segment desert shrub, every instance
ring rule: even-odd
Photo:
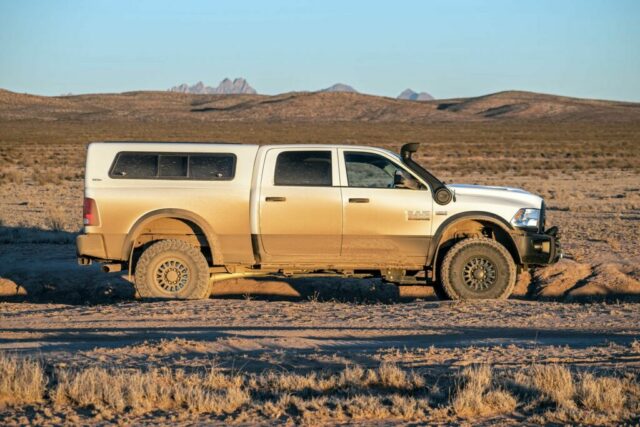
[[[581,405],[586,409],[603,412],[610,412],[614,414],[619,414],[625,404],[624,385],[622,380],[612,377],[604,377],[598,378],[589,373],[580,376],[577,384],[576,391],[577,398]]]
[[[452,404],[453,411],[458,417],[469,418],[507,413],[514,410],[516,406],[516,400],[511,394],[506,391],[496,387],[493,381],[493,370],[487,365],[481,365],[465,368],[462,373],[460,382],[457,388],[456,394]]]
[[[42,401],[47,383],[41,363],[33,359],[18,357],[0,353],[0,407],[4,405],[18,405],[36,403]]]
[[[574,402],[575,386],[571,372],[566,367],[559,365],[535,365],[530,369],[529,373],[531,384],[535,389],[539,391],[542,397],[552,402],[561,407],[569,408],[574,406]]]
[[[385,362],[380,365],[377,371],[379,383],[382,387],[409,390],[424,387],[425,381],[423,377],[412,371],[408,372],[400,368],[394,363]]]
[[[598,377],[590,373],[579,374],[575,379],[575,404],[557,407],[554,411],[546,411],[541,419],[545,422],[573,424],[602,425],[610,425],[617,424],[624,420],[634,419],[640,409],[640,395],[637,381],[609,376]]]

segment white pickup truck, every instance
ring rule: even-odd
[[[396,283],[416,283],[439,286],[452,299],[508,298],[514,287],[518,272],[529,266],[556,262],[561,255],[556,227],[545,230],[545,204],[540,197],[519,189],[468,185],[445,185],[411,158],[419,144],[405,144],[400,154],[374,147],[342,145],[257,145],[218,143],[98,142],[89,144],[86,165],[83,233],[76,238],[79,263],[101,262],[105,271],[128,269],[139,295],[146,298],[208,298],[212,281],[247,275],[326,273],[352,275],[376,275]]]

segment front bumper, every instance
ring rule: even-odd
[[[557,227],[554,227],[542,233],[525,232],[522,234],[517,234],[514,238],[522,264],[531,265],[543,265],[556,263],[563,255],[559,240]]]

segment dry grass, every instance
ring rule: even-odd
[[[420,373],[403,369],[396,365],[385,363],[373,370],[351,365],[338,372],[311,372],[304,374],[268,371],[261,374],[227,373],[213,367],[192,372],[162,368],[149,370],[93,367],[82,369],[52,369],[46,376],[41,363],[0,354],[0,402],[17,406],[36,405],[46,414],[55,410],[74,414],[74,407],[95,410],[103,419],[114,420],[125,414],[129,419],[151,413],[180,414],[181,418],[206,414],[222,420],[240,422],[259,422],[274,421],[307,424],[376,420],[397,420],[423,422],[454,422],[458,420],[481,420],[490,417],[514,417],[517,406],[531,422],[549,422],[603,424],[632,420],[640,406],[640,388],[636,377],[599,376],[592,373],[574,374],[564,367],[553,365],[524,368],[518,372],[502,371],[498,376],[489,365],[472,366],[455,375],[439,380],[452,385],[450,395],[432,392],[429,378]],[[537,392],[532,395],[508,389],[523,380]]]
[[[287,393],[296,392],[310,395],[340,390],[349,391],[367,389],[372,389],[405,391],[422,389],[426,385],[424,377],[413,371],[405,371],[395,364],[386,362],[380,365],[378,369],[366,369],[360,366],[348,366],[338,374],[327,376],[313,372],[303,375],[292,373],[270,371],[254,379],[255,385],[261,389]]]
[[[600,378],[594,377],[592,373],[587,373],[580,376],[577,388],[577,399],[581,406],[600,412],[608,412],[615,416],[621,413],[624,407],[625,403],[624,383],[620,379],[608,377]]]
[[[97,368],[90,368],[85,370],[75,371],[59,371],[57,378],[57,385],[53,393],[52,399],[55,405],[69,405],[81,407],[91,407],[106,411],[122,412],[126,410],[135,414],[145,413],[153,410],[178,411],[184,410],[190,413],[208,413],[220,415],[233,413],[249,401],[248,392],[240,387],[239,383],[231,381],[225,376],[214,375],[212,371],[187,374],[182,370],[156,369],[147,372]]]
[[[0,354],[0,408],[6,405],[20,405],[37,403],[42,401],[47,381],[41,364],[37,361],[32,359]]]
[[[83,370],[61,370],[56,373],[56,386],[51,392],[51,400],[54,405],[96,409],[107,415],[126,412],[137,415],[156,410],[169,411],[185,411],[191,414],[205,413],[222,416],[244,411],[257,411],[272,418],[298,413],[301,420],[310,422],[321,413],[323,418],[380,419],[395,417],[406,419],[425,418],[426,402],[395,394],[390,397],[391,401],[383,404],[384,396],[372,396],[362,395],[363,391],[377,387],[393,389],[410,389],[424,384],[424,379],[390,364],[382,364],[378,370],[365,370],[361,368],[348,368],[339,375],[319,375],[314,372],[302,375],[269,371],[261,375],[228,375],[214,368],[202,372],[186,373],[182,370],[154,369],[145,372],[137,370],[90,368]],[[346,388],[356,396],[340,399],[340,390]]]
[[[462,380],[457,389],[457,392],[452,404],[455,414],[463,418],[469,418],[484,417],[494,415],[510,413],[515,409],[517,401],[511,394],[506,391],[496,387],[494,383],[493,372],[489,366],[485,365],[481,365],[467,368],[462,373]]]
[[[529,372],[530,383],[535,389],[539,391],[542,397],[554,403],[559,407],[570,408],[575,406],[574,400],[575,388],[573,377],[571,373],[566,367],[558,365],[535,365]]]
[[[584,373],[574,374],[566,367],[558,365],[537,365],[516,374],[516,381],[526,386],[532,387],[538,394],[532,404],[539,405],[552,404],[553,408],[540,415],[536,415],[532,419],[543,422],[602,425],[617,423],[630,419],[637,415],[640,408],[640,389],[637,379],[632,375],[622,378],[614,376],[597,376],[592,373]]]

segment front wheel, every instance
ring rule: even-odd
[[[187,299],[203,299],[208,297],[210,292],[209,283],[209,267],[205,258],[199,249],[182,240],[161,240],[153,244],[143,252],[136,266],[135,273],[135,286],[141,298]]]
[[[483,238],[469,238],[456,243],[447,253],[442,263],[440,276],[444,292],[452,299],[456,300],[463,299],[505,299],[509,297],[515,285],[517,277],[516,266],[511,255],[504,246],[494,240]]]

